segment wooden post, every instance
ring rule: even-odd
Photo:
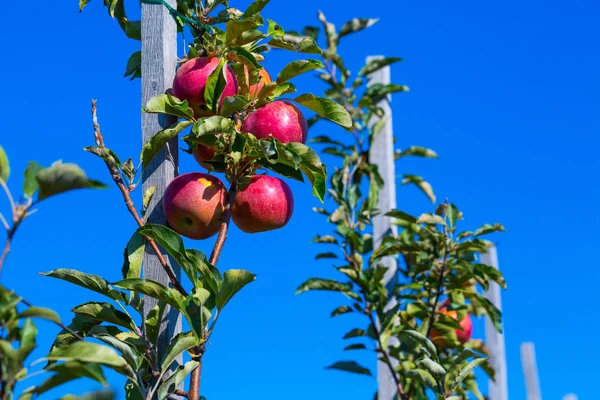
[[[142,104],[145,105],[153,96],[164,93],[171,86],[175,73],[177,58],[177,34],[175,21],[163,4],[149,4],[141,3],[142,71]],[[162,198],[167,186],[178,174],[178,147],[177,138],[174,138],[153,160],[143,173],[142,188],[144,194],[149,187],[156,186],[156,191],[148,207],[147,213],[149,223],[167,224],[162,208]],[[174,310],[167,309],[160,327],[158,346],[159,358],[161,357],[172,337],[181,330],[181,319],[179,313]],[[144,270],[144,277],[168,286],[170,281],[152,250],[147,245],[143,260]],[[158,132],[174,123],[176,119],[156,114],[142,113],[142,138],[144,142]],[[157,304],[156,300],[146,296],[143,310],[146,314]],[[170,262],[176,274],[180,279],[181,273],[179,268],[171,258]],[[168,0],[169,4],[176,8],[176,0]]]
[[[567,394],[569,395],[565,395],[562,400],[578,400],[578,399],[577,395],[573,394]]]
[[[542,400],[535,353],[534,343],[527,342],[521,344],[521,358],[525,380],[527,396],[527,400]]]
[[[496,371],[495,382],[490,379],[488,385],[488,396],[490,400],[508,400],[507,373],[504,334],[498,332],[489,318],[485,318],[485,331],[486,343],[490,350],[490,362]],[[491,283],[488,290],[485,294],[486,298],[500,310],[502,310],[501,301],[501,289],[499,285],[495,283]],[[492,266],[498,270],[498,259],[496,246],[489,248],[488,252],[481,255],[481,263]]]
[[[378,167],[378,171],[385,183],[378,200],[378,208],[382,213],[373,219],[373,236],[375,248],[381,244],[382,238],[391,232],[394,236],[397,235],[397,227],[391,224],[390,218],[382,215],[396,207],[395,163],[393,139],[392,114],[390,105],[391,97],[389,96],[378,104],[384,111],[384,118],[388,118],[385,125],[370,147],[370,161]],[[387,365],[379,360],[377,368],[378,394],[378,400],[391,400],[396,398],[397,392],[397,387]],[[397,271],[397,260],[392,256],[383,258],[380,262],[389,268],[384,276],[384,282],[389,286],[395,282]],[[390,67],[387,66],[369,75],[369,85],[377,83],[390,84]],[[396,305],[396,300],[392,298],[386,307],[390,308]],[[366,61],[370,61],[383,58],[382,56],[369,56]],[[389,342],[390,346],[398,344],[397,339],[392,337]]]

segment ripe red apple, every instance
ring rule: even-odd
[[[194,143],[193,147],[192,154],[197,162],[206,169],[211,170],[211,166],[204,161],[209,161],[213,159],[216,153],[215,150],[207,146],[198,143]]]
[[[471,339],[473,327],[471,317],[467,313],[459,323],[462,329],[463,330],[455,329],[456,336],[459,342],[463,344],[467,342]],[[431,339],[434,344],[440,348],[444,348],[448,347],[448,343],[441,333],[432,328],[431,333]],[[456,320],[458,319],[457,312],[453,310],[449,312],[446,308],[442,308],[439,312],[448,316]]]
[[[251,99],[255,99],[265,83],[269,83],[273,81],[272,80],[269,74],[265,68],[259,69],[259,82],[249,87],[249,92],[248,97]],[[246,79],[248,83],[250,78],[247,67],[245,67]]]
[[[212,58],[202,57],[191,59],[180,66],[176,73],[173,83],[172,94],[181,100],[187,100],[189,105],[194,111],[195,116],[198,118],[212,115],[213,114],[206,105],[204,94],[206,83],[209,76],[218,66],[220,59],[215,57]],[[230,67],[226,65],[226,84],[220,102],[220,106],[223,105],[225,97],[236,95],[238,87],[236,78]]]
[[[235,199],[232,210],[232,217],[235,224],[243,231],[247,233],[254,233],[267,231],[277,229],[286,225],[290,219],[293,212],[294,202],[291,190],[287,184],[282,180],[277,178],[265,175],[256,175],[251,178],[251,182],[244,190],[239,192]]]
[[[167,186],[163,200],[163,209],[167,220],[171,228],[180,234],[192,239],[206,239],[214,235],[218,232],[226,198],[226,189],[222,182],[214,176],[202,173],[188,173],[177,177]]]
[[[243,123],[243,132],[250,132],[258,138],[268,138],[270,134],[282,143],[295,142],[306,143],[308,128],[306,120],[302,112],[294,105],[290,103],[282,101],[274,101],[259,108],[248,116]]]

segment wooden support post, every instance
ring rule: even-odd
[[[163,4],[149,4],[141,3],[142,71],[142,104],[145,105],[153,96],[164,93],[171,86],[175,73],[177,58],[177,34],[175,21]],[[167,186],[178,174],[178,147],[177,138],[173,138],[157,155],[143,173],[142,189],[144,194],[148,188],[154,186],[158,187],[148,207],[147,213],[149,223],[166,224],[166,220],[162,208],[162,198]],[[178,312],[169,309],[166,313],[160,327],[158,350],[160,358],[171,339],[175,334],[181,331],[181,319]],[[170,281],[152,250],[147,245],[143,260],[144,270],[144,277],[168,286]],[[176,119],[156,114],[142,113],[142,138],[144,142],[158,132],[174,123]],[[146,314],[157,304],[156,300],[146,295],[143,309]],[[179,267],[169,260],[176,274],[180,279],[181,273]],[[176,0],[168,0],[169,4],[176,8]]]
[[[567,394],[569,395],[565,395],[562,400],[578,400],[578,399],[577,395],[573,394]]]
[[[390,218],[382,215],[396,207],[395,163],[393,138],[392,113],[390,105],[391,97],[389,96],[378,104],[384,111],[384,116],[387,120],[382,130],[371,145],[369,157],[371,162],[376,165],[381,176],[385,183],[378,200],[378,208],[382,213],[373,219],[373,236],[375,248],[380,245],[383,237],[391,233],[397,236],[397,227],[391,224]],[[397,387],[387,365],[379,360],[377,369],[378,389],[378,400],[391,400],[396,398],[397,392]],[[384,281],[388,286],[395,282],[397,271],[397,260],[393,257],[386,257],[380,261],[389,268],[384,276]],[[377,83],[390,84],[390,67],[387,66],[369,75],[369,85]],[[367,62],[384,57],[381,56],[367,56]],[[395,306],[396,300],[391,298],[387,308]],[[389,342],[390,346],[397,345],[397,339],[391,338]]]
[[[542,400],[535,353],[534,343],[527,342],[521,344],[521,358],[525,381],[527,396],[527,400]]]
[[[485,333],[486,343],[490,350],[490,362],[496,371],[495,382],[490,379],[488,382],[488,396],[490,400],[508,400],[507,373],[504,334],[498,332],[489,318],[485,318]],[[487,292],[485,293],[485,297],[501,311],[502,310],[501,301],[501,289],[499,285],[495,283],[491,283]],[[481,263],[492,266],[498,270],[498,259],[496,246],[489,248],[488,252],[481,255]]]

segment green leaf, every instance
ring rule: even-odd
[[[398,334],[402,341],[408,339],[413,341],[425,347],[431,356],[437,356],[437,350],[433,342],[424,335],[419,332],[415,330],[401,330]]]
[[[143,199],[143,207],[144,213],[148,207],[157,189],[156,185],[149,187],[144,194]]]
[[[156,224],[147,224],[138,229],[138,233],[155,241],[166,250],[168,254],[174,258],[192,282],[196,283],[198,279],[197,276],[198,265],[200,261],[190,259],[187,254],[183,240],[179,234],[164,225]]]
[[[338,244],[338,242],[336,238],[330,235],[327,235],[323,236],[317,235],[313,240],[312,242],[315,243],[334,244]]]
[[[125,249],[124,256],[124,263],[122,269],[122,275],[124,279],[140,278],[146,239],[136,231],[129,241]]]
[[[136,326],[133,320],[128,315],[121,311],[117,310],[109,303],[95,302],[88,302],[72,309],[72,312],[80,316],[121,326],[135,331]]]
[[[174,371],[172,375],[161,384],[158,391],[158,400],[168,399],[169,395],[173,394],[176,390],[184,381],[187,376],[195,369],[200,365],[200,363],[192,360],[187,362],[184,366],[180,366]]]
[[[277,83],[281,83],[289,80],[294,77],[306,72],[324,67],[323,63],[317,60],[313,59],[308,59],[304,60],[297,60],[287,64],[279,74],[276,81]]]
[[[166,302],[159,301],[157,305],[149,311],[147,316],[145,320],[146,332],[147,337],[150,343],[157,343],[160,327],[165,309]]]
[[[98,181],[88,179],[85,173],[80,167],[75,164],[68,163],[64,164],[60,161],[56,161],[49,168],[45,168],[39,171],[36,176],[39,186],[38,202],[52,196],[72,190],[87,188],[92,188],[97,189],[106,188],[107,186]]]
[[[404,175],[404,178],[401,183],[402,185],[411,184],[415,185],[429,198],[432,203],[435,203],[436,199],[433,189],[430,183],[426,182],[422,177],[413,175]]]
[[[19,314],[16,318],[28,318],[32,317],[44,319],[61,325],[61,320],[58,314],[54,311],[48,308],[40,307],[29,307]]]
[[[359,337],[363,337],[367,336],[367,334],[363,329],[355,328],[351,330],[343,336],[343,339],[349,339]]]
[[[438,380],[442,379],[442,378],[446,373],[445,369],[439,364],[429,358],[425,358],[420,360],[416,363],[418,367],[420,367],[429,372],[432,376]]]
[[[41,275],[57,278],[74,284],[107,296],[115,300],[126,300],[123,293],[115,290],[112,287],[105,279],[97,275],[89,274],[75,270],[69,269],[58,269],[45,273],[41,273]]]
[[[295,98],[294,101],[313,111],[322,117],[331,121],[349,130],[351,129],[353,125],[351,117],[346,109],[341,105],[332,100],[324,98],[318,98],[311,94],[304,94]]]
[[[158,132],[144,143],[140,157],[142,161],[144,170],[148,166],[154,158],[170,140],[177,136],[184,129],[192,124],[192,121],[187,120],[183,121],[179,121],[167,128]]]
[[[249,102],[249,100],[245,96],[237,95],[235,96],[231,96],[225,97],[223,106],[220,111],[220,115],[225,116],[232,114],[235,112],[245,109]]]
[[[192,332],[182,332],[175,336],[171,341],[169,345],[165,351],[165,354],[161,362],[161,373],[164,374],[170,367],[173,362],[178,358],[180,354],[200,344]]]
[[[371,132],[369,138],[369,142],[372,144],[379,135],[389,120],[389,117],[385,116],[384,117],[380,119],[375,123],[371,129]]]
[[[335,54],[337,46],[338,40],[338,36],[334,25],[326,20],[326,18],[322,11],[318,10],[318,18],[323,25],[327,42],[328,48],[327,54]]]
[[[268,30],[267,35],[273,37],[278,37],[283,38],[285,33],[282,27],[279,25],[274,21],[270,19],[268,19]]]
[[[244,18],[243,20],[237,19],[231,19],[227,22],[226,27],[226,40],[225,38],[227,44],[236,45],[240,46],[244,44],[240,39],[244,33],[249,32],[255,31],[254,27],[256,28],[262,25],[262,18]]]
[[[178,309],[180,309],[184,301],[184,299],[182,295],[174,289],[168,288],[157,282],[146,279],[126,279],[117,282],[113,285],[116,287],[132,291],[143,294],[164,302]]]
[[[325,369],[331,369],[344,371],[359,374],[367,375],[372,377],[372,374],[369,369],[368,369],[353,361],[338,361]]]
[[[220,116],[212,116],[200,120],[193,126],[191,134],[184,137],[183,139],[193,141],[202,142],[202,136],[213,136],[219,134],[230,134],[235,132],[235,126],[231,119]]]
[[[392,57],[386,57],[388,58],[374,59],[370,61],[364,66],[360,69],[358,75],[365,76],[370,74],[384,67],[394,63],[402,61],[402,58]]]
[[[95,363],[116,368],[121,368],[127,365],[126,360],[109,347],[94,343],[83,341],[78,341],[65,348],[56,348],[45,358],[52,361],[77,361],[85,363]]]
[[[258,13],[263,10],[264,7],[268,4],[270,0],[255,0],[246,10],[242,16],[242,18],[246,18],[254,15]]]
[[[354,309],[346,305],[342,305],[344,306],[341,306],[332,311],[331,316],[332,317],[348,313],[354,312]]]
[[[347,346],[343,349],[344,351],[353,350],[358,350],[367,349],[367,348],[364,344],[360,343],[355,343],[357,344],[352,344]]]
[[[504,232],[505,230],[504,226],[502,224],[496,223],[494,224],[486,224],[477,229],[473,234],[474,237],[480,236],[492,233],[499,232]]]
[[[340,30],[338,36],[338,40],[344,36],[356,32],[360,31],[369,27],[373,25],[379,21],[379,19],[371,19],[355,18],[345,23]]]
[[[23,193],[26,197],[31,198],[36,191],[38,190],[39,186],[38,182],[36,178],[38,172],[44,168],[41,165],[34,161],[30,161],[26,169],[24,174]],[[0,156],[1,159],[1,153]]]
[[[498,332],[502,332],[503,328],[502,327],[502,314],[500,310],[492,303],[486,298],[482,296],[478,296],[478,300],[480,304],[484,309],[490,320]]]
[[[171,115],[189,120],[194,120],[194,112],[189,106],[187,100],[182,101],[169,94],[161,94],[150,99],[143,111],[149,113],[155,113]]]
[[[127,62],[126,69],[124,76],[125,77],[132,75],[132,80],[137,77],[141,77],[141,51],[135,51],[130,57]]]
[[[305,37],[300,40],[296,43],[291,42],[281,37],[273,37],[267,44],[272,47],[279,48],[302,53],[317,54],[322,54],[322,51],[316,43],[312,37]]]
[[[80,13],[83,9],[91,0],[79,0],[79,3]]]
[[[244,270],[227,270],[224,274],[223,284],[216,296],[216,306],[219,311],[231,300],[231,298],[245,286],[255,280],[256,275]]]
[[[128,362],[130,366],[133,370],[137,369],[139,362],[139,356],[136,349],[133,346],[110,335],[105,333],[98,334],[94,334],[93,337],[111,346],[120,352],[124,359]]]
[[[335,253],[331,252],[326,252],[328,253],[320,253],[315,256],[315,260],[324,259],[336,259],[340,258]]]
[[[350,283],[341,283],[337,281],[328,279],[315,278],[311,278],[299,286],[295,294],[297,295],[309,291],[316,290],[335,291],[344,293],[352,290],[352,286]]]
[[[226,67],[225,67],[227,59],[222,57],[214,71],[208,76],[205,87],[204,96],[207,106],[214,114],[218,114],[218,110],[220,103],[220,99],[227,84],[226,71]],[[228,24],[238,21],[230,21]]]
[[[415,156],[427,158],[438,158],[437,153],[431,149],[417,146],[412,146],[405,150],[395,150],[395,160],[408,156]]]
[[[57,373],[48,378],[39,385],[26,389],[19,398],[20,400],[29,399],[34,395],[38,396],[64,383],[84,377],[94,380],[106,386],[106,380],[103,372],[99,364],[82,363],[77,361],[69,361],[62,363],[58,363],[52,364],[45,368],[45,371]]]
[[[450,377],[449,382],[449,387],[453,392],[458,386],[470,373],[474,369],[481,364],[486,361],[486,358],[478,358],[473,360],[468,363],[462,368],[458,374],[454,374]]]
[[[424,384],[430,388],[435,389],[438,385],[434,377],[427,371],[419,368],[415,368],[405,372],[406,376],[416,380]]]

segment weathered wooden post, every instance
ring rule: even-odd
[[[527,400],[542,400],[541,392],[536,361],[534,344],[529,342],[521,343],[521,358],[525,381],[527,396]]]
[[[385,183],[378,200],[378,208],[382,213],[373,219],[373,231],[374,247],[379,246],[383,237],[391,231],[393,235],[397,235],[397,227],[391,224],[390,218],[382,215],[396,207],[395,162],[393,140],[392,113],[390,105],[392,96],[388,96],[377,105],[384,110],[384,116],[387,120],[384,127],[371,145],[369,155],[370,161],[378,167],[378,171]],[[379,360],[377,369],[378,389],[378,400],[393,400],[397,394],[397,387],[387,365]],[[386,257],[380,261],[389,268],[384,276],[385,284],[393,283],[396,278],[397,268],[397,260],[393,257]],[[369,75],[369,85],[377,83],[390,84],[390,67],[387,66]],[[384,58],[381,56],[368,56],[367,62]],[[392,297],[387,308],[395,307],[396,301]],[[390,346],[397,345],[397,339],[391,338],[389,342]]]
[[[145,105],[153,96],[164,93],[171,85],[174,77],[177,58],[177,34],[175,21],[163,4],[149,4],[141,3],[142,71],[142,104]],[[162,198],[168,184],[178,173],[178,148],[177,137],[166,145],[143,172],[142,188],[144,193],[152,186],[156,186],[156,191],[148,207],[147,213],[149,223],[167,224],[161,205]],[[175,334],[181,331],[181,320],[178,312],[173,311],[166,313],[160,327],[158,350],[160,355]],[[142,113],[142,138],[144,142],[161,130],[176,122],[174,118],[156,114]],[[152,249],[146,246],[143,262],[144,268],[144,277],[161,283],[168,287],[170,282]],[[155,299],[145,296],[144,312],[147,314],[157,303]],[[177,276],[180,277],[180,268],[169,260]],[[167,0],[170,5],[176,8],[176,0]],[[167,254],[163,252],[166,259]]]
[[[485,322],[485,331],[486,343],[490,350],[490,362],[496,371],[495,382],[490,379],[488,385],[488,395],[490,400],[508,400],[507,373],[504,334],[497,331],[490,319],[486,317]],[[499,285],[495,283],[491,283],[488,290],[484,296],[501,311],[502,310],[501,301],[501,289]],[[481,263],[492,266],[498,270],[498,262],[497,249],[495,246],[488,249],[488,252],[481,255]]]

